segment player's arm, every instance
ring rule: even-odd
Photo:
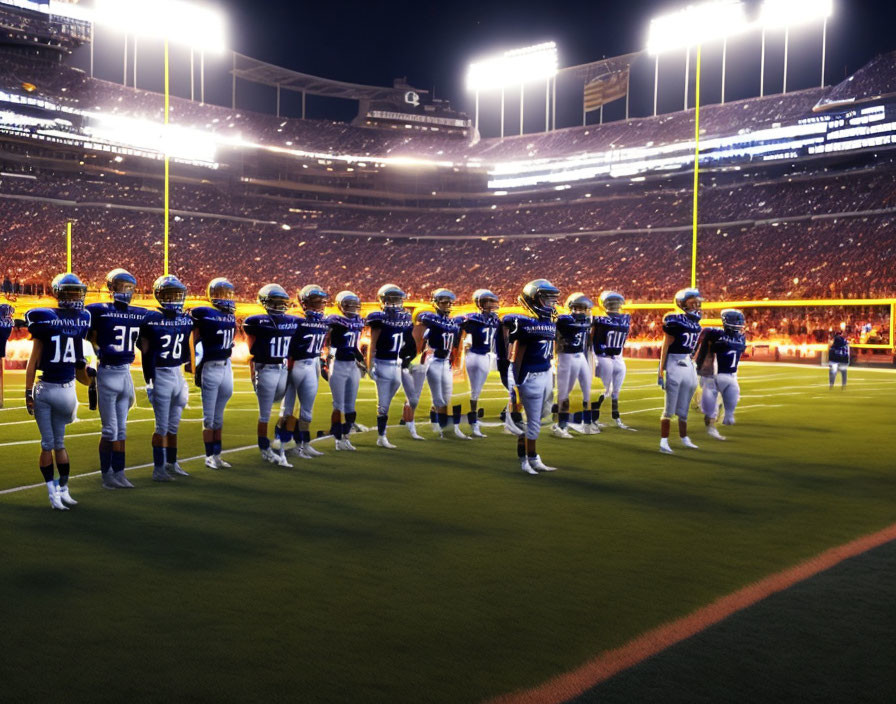
[[[366,365],[368,370],[373,369],[373,364],[375,356],[375,352],[380,334],[381,330],[379,326],[370,327],[370,339],[367,350],[366,359]]]
[[[416,349],[416,353],[419,354],[423,351],[424,345],[424,334],[426,330],[426,326],[418,322],[414,326],[412,329],[412,338]]]
[[[668,333],[666,333],[661,351],[658,372],[658,384],[663,388],[665,388],[665,381],[664,376],[669,348],[674,341],[674,336]]]
[[[144,380],[147,385],[151,385],[154,378],[154,361],[153,356],[150,351],[150,341],[145,332],[141,328],[141,334],[139,340],[139,344],[142,357],[142,365]]]
[[[27,364],[25,378],[25,392],[26,408],[30,416],[34,414],[33,386],[35,381],[38,362],[42,355],[43,345],[42,340],[35,338],[33,341],[32,351]]]
[[[702,368],[710,351],[712,344],[707,333],[704,331],[701,335],[695,353],[695,364],[699,372]]]

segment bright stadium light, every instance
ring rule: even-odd
[[[506,51],[501,54],[474,62],[469,65],[466,80],[467,89],[475,93],[475,126],[478,132],[479,122],[479,92],[501,89],[501,137],[504,137],[504,95],[506,87],[520,87],[520,135],[524,130],[524,86],[529,83],[545,81],[546,85],[546,131],[549,123],[549,104],[550,82],[557,76],[559,59],[556,43],[552,41],[532,46]]]
[[[759,20],[762,27],[769,29],[779,29],[828,19],[834,14],[833,0],[765,0],[762,6]]]
[[[655,18],[650,23],[647,46],[648,52],[652,55],[691,47],[732,36],[749,28],[743,3],[738,0],[717,0],[697,5],[690,5],[682,10]]]
[[[135,36],[161,39],[204,51],[220,53],[226,49],[226,24],[224,14],[210,7],[180,0],[96,0],[94,16],[95,22]]]

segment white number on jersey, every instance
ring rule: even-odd
[[[76,361],[74,338],[70,337],[65,338],[64,351],[62,348],[60,335],[56,335],[51,337],[54,347],[54,354],[50,361],[52,363],[75,363]]]
[[[313,334],[304,335],[303,339],[309,339],[308,348],[308,352],[314,354],[320,353],[322,349],[325,336],[325,333],[311,333]]]
[[[139,335],[139,328],[133,327],[129,328],[126,326],[114,326],[113,331],[115,336],[112,345],[112,349],[117,352],[133,351],[137,339]]]
[[[272,337],[270,343],[270,356],[275,359],[287,357],[289,346],[291,338],[288,336],[279,336],[277,337]]]
[[[392,333],[393,342],[391,347],[390,352],[399,353],[401,349],[404,336],[404,332]]]
[[[235,330],[233,329],[218,329],[215,333],[222,336],[222,340],[220,344],[222,350],[230,349],[233,347],[233,343]]]

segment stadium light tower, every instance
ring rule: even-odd
[[[822,53],[821,86],[824,86],[826,56],[826,44],[827,24],[834,11],[833,0],[764,0],[760,13],[759,23],[762,29],[761,89],[759,93],[764,94],[765,39],[767,30],[784,28],[784,58],[783,93],[787,93],[788,58],[789,54],[789,35],[791,27],[822,21]]]
[[[481,92],[501,89],[501,137],[504,137],[504,121],[505,95],[507,87],[520,87],[520,135],[524,132],[524,96],[525,84],[546,81],[546,132],[549,128],[549,104],[550,82],[555,79],[558,69],[558,54],[555,42],[547,42],[532,46],[513,50],[474,62],[469,65],[466,80],[467,89],[475,93],[475,125],[478,132],[479,125],[479,98]]]

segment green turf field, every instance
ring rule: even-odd
[[[655,362],[631,361],[621,404],[626,421],[641,432],[606,429],[602,435],[567,440],[544,437],[540,454],[560,470],[550,475],[524,476],[515,459],[515,440],[492,427],[486,440],[412,442],[399,427],[389,431],[399,450],[379,450],[371,433],[352,437],[359,451],[296,461],[294,470],[263,464],[254,448],[227,455],[234,468],[216,472],[193,460],[183,464],[194,476],[163,485],[151,483],[149,467],[129,472],[135,491],[103,491],[96,476],[74,478],[70,486],[80,505],[65,513],[50,511],[44,487],[0,495],[0,603],[2,607],[0,697],[4,701],[135,701],[472,702],[541,682],[757,579],[896,521],[893,420],[896,373],[852,368],[849,389],[828,391],[826,368],[744,364],[741,372],[742,404],[727,443],[708,440],[696,412],[691,435],[701,449],[663,457],[657,450],[661,393],[655,384]],[[22,407],[23,374],[7,372],[7,408],[0,412],[0,491],[39,482],[37,428]],[[255,400],[242,368],[225,424],[225,447],[254,446]],[[69,432],[73,474],[96,470],[99,421],[84,405]],[[129,467],[150,462],[151,411],[142,391],[129,428]],[[180,437],[182,459],[201,454],[199,395],[193,392]],[[495,378],[485,394],[486,421],[495,420],[506,395]],[[364,381],[358,421],[374,424],[374,385]],[[322,384],[314,429],[329,426],[329,393]]]

